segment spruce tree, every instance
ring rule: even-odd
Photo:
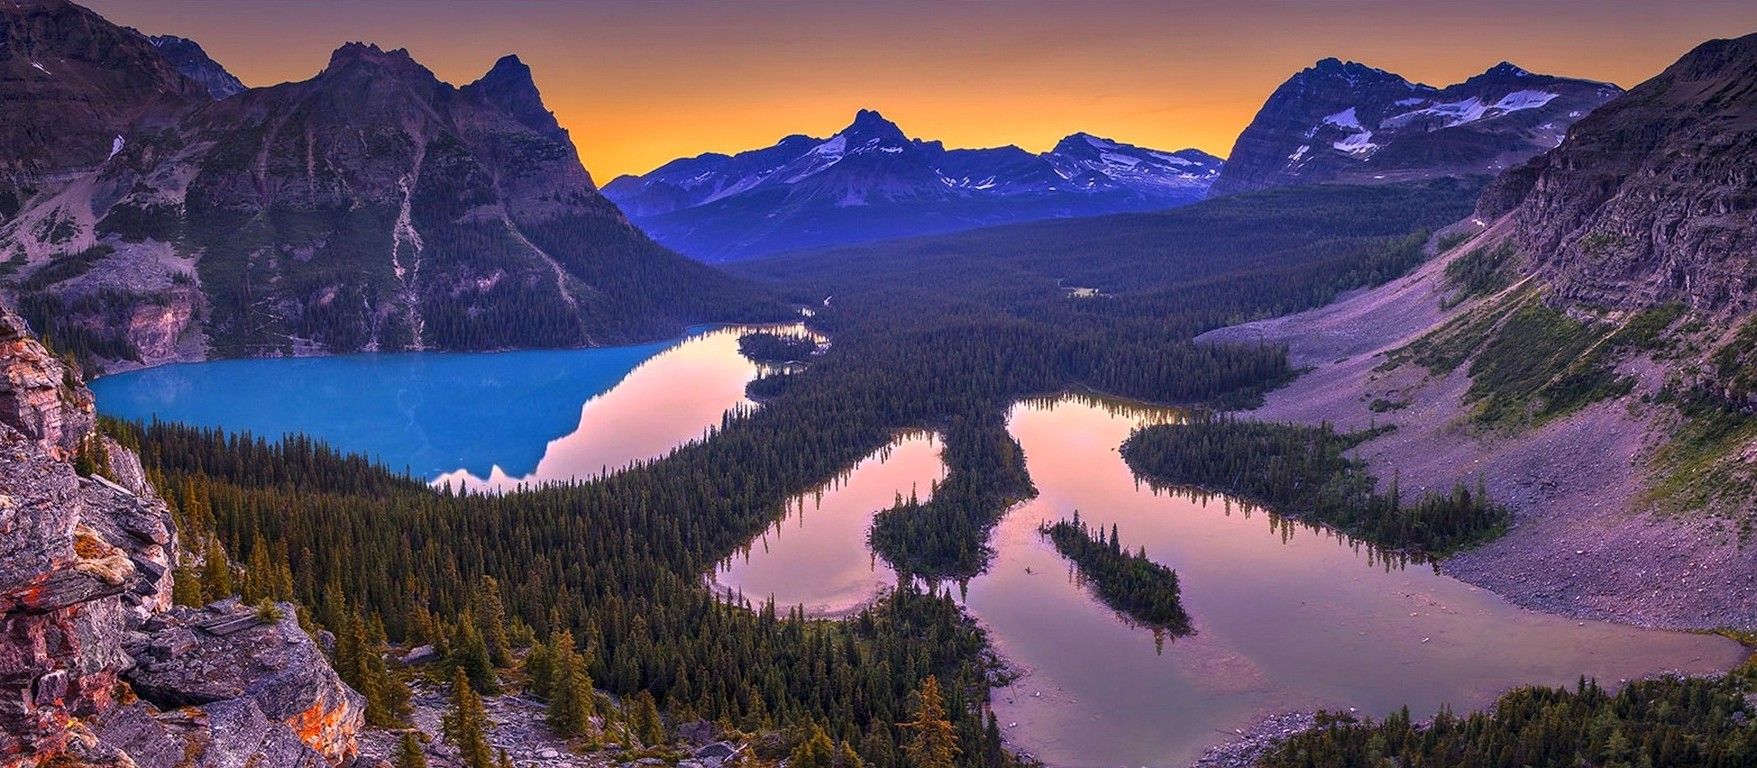
[[[205,560],[201,573],[201,584],[204,601],[209,602],[222,599],[235,593],[229,561],[225,552],[217,537],[210,535],[205,550]]]
[[[499,692],[499,686],[486,643],[473,618],[467,615],[458,622],[449,655],[452,664],[465,672],[473,688],[479,693],[490,694]]]
[[[837,768],[834,764],[837,756],[834,745],[822,728],[817,723],[812,723],[806,736],[792,752],[789,759],[790,768]]]
[[[487,737],[487,716],[481,699],[472,686],[466,673],[462,668],[454,669],[452,707],[442,722],[445,739],[455,747],[465,768],[495,768],[494,760]]]
[[[513,662],[513,655],[506,625],[505,611],[501,600],[498,582],[490,576],[483,576],[478,589],[475,608],[480,618],[482,634],[487,647],[489,660],[495,667],[509,667]]]
[[[564,629],[552,638],[550,655],[553,660],[547,721],[556,731],[567,737],[575,737],[588,733],[593,712],[594,692],[592,682],[585,670],[584,661],[574,648],[571,634]]]
[[[427,763],[419,740],[414,731],[405,731],[400,742],[396,766],[400,768],[427,768]]]
[[[633,711],[630,715],[636,736],[646,746],[656,746],[662,744],[667,740],[665,731],[654,699],[650,692],[643,689],[633,697]]]
[[[938,678],[930,675],[923,680],[912,720],[902,724],[914,733],[905,748],[910,768],[951,768],[959,751],[953,726],[947,719]]]

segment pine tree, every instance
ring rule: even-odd
[[[483,638],[487,647],[489,660],[495,667],[509,667],[513,662],[513,654],[506,626],[505,611],[501,600],[498,582],[490,576],[483,576],[477,594],[475,609],[479,613]]]
[[[235,594],[229,560],[217,537],[209,536],[205,551],[205,560],[201,573],[201,585],[204,601],[211,602]]]
[[[499,692],[498,682],[485,640],[471,617],[466,615],[458,622],[449,655],[452,664],[466,673],[472,687],[479,693],[490,694]]]
[[[838,750],[835,761],[835,768],[866,768],[866,763],[855,749],[848,742],[844,741],[839,744]]]
[[[473,688],[465,671],[461,668],[454,669],[452,707],[442,722],[445,739],[456,748],[465,768],[496,768],[486,733],[487,725],[487,716],[480,697]]]
[[[835,746],[819,724],[813,723],[810,727],[808,734],[792,752],[789,759],[791,768],[835,768],[836,751]]]
[[[593,707],[594,690],[592,682],[585,670],[584,661],[575,650],[571,633],[563,630],[553,637],[550,644],[553,663],[550,679],[550,696],[547,717],[549,724],[564,736],[572,737],[586,734],[589,730]]]
[[[554,664],[553,658],[548,645],[536,640],[531,646],[523,662],[523,669],[528,680],[528,692],[540,698],[550,698]]]
[[[427,768],[427,763],[419,740],[413,731],[405,731],[400,742],[397,760],[397,768]]]
[[[667,740],[665,731],[654,698],[650,692],[643,689],[633,697],[633,711],[630,716],[636,737],[646,746],[654,746],[662,744]]]
[[[952,768],[955,758],[959,752],[953,727],[947,719],[938,679],[930,675],[924,679],[918,695],[918,701],[912,720],[902,724],[914,733],[905,748],[910,768]]]

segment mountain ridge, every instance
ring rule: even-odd
[[[1050,151],[1035,154],[1013,146],[949,150],[942,142],[913,139],[876,110],[860,109],[847,127],[826,139],[795,133],[768,147],[734,154],[710,153],[673,160],[644,175],[617,177],[603,191],[660,242],[707,261],[734,260],[781,251],[951,231],[1021,221],[1168,208],[1200,199],[1223,161],[1194,149],[1163,153],[1079,132],[1063,139]]]

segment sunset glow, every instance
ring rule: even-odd
[[[268,0],[93,0],[95,11],[149,33],[191,36],[250,86],[310,78],[341,42],[359,39],[409,50],[444,81],[469,83],[506,52],[521,55],[599,184],[623,173],[641,173],[676,157],[763,147],[790,133],[826,136],[845,126],[857,108],[877,108],[913,136],[969,147],[1015,144],[1037,152],[1077,130],[1164,149],[1195,147],[1223,156],[1270,91],[1290,74],[1324,56],[1353,59],[1435,85],[1457,82],[1506,58],[1533,71],[1611,81],[1626,87],[1650,77],[1698,42],[1757,30],[1757,4],[1732,0],[1709,2],[1282,2],[1254,0],[1217,6],[1170,2],[845,3],[497,2],[275,2]]]

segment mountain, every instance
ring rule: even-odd
[[[1196,150],[1165,153],[1080,133],[1067,137],[1048,153],[1034,154],[1013,146],[984,149],[947,149],[939,142],[913,139],[876,111],[860,110],[847,128],[826,139],[794,134],[773,146],[732,155],[709,154],[672,161],[645,175],[619,177],[603,191],[659,242],[704,261],[728,261],[801,248],[837,245],[1032,220],[1167,208],[1199,200],[1218,174],[1222,160]]]
[[[1531,73],[1505,61],[1463,82],[1442,88],[1410,82],[1397,74],[1329,57],[1298,73],[1277,88],[1238,139],[1219,179],[1213,184],[1213,194],[1227,194],[1269,187],[1334,181],[1367,182],[1467,175],[1491,176],[1556,146],[1570,125],[1622,91],[1614,85]]]
[[[1447,561],[1446,571],[1538,609],[1652,625],[1698,627],[1749,624],[1757,590],[1757,564],[1748,545],[1757,516],[1757,177],[1757,35],[1705,42],[1658,75],[1576,121],[1559,146],[1501,174],[1483,193],[1473,214],[1439,238],[1444,252],[1410,277],[1319,310],[1217,332],[1210,340],[1279,343],[1312,372],[1271,397],[1256,417],[1333,424],[1343,430],[1394,427],[1354,450],[1382,476],[1397,475],[1405,492],[1483,480],[1491,497],[1508,502],[1517,518],[1504,539]]]
[[[222,99],[247,89],[242,82],[209,56],[194,40],[170,35],[149,36],[150,41],[178,72],[203,86],[214,99]]]
[[[16,216],[29,198],[44,191],[52,175],[64,169],[97,166],[117,151],[121,135],[139,126],[150,127],[167,121],[200,94],[200,86],[179,74],[143,35],[111,24],[85,8],[55,0],[27,0],[0,6],[0,114],[0,222]]]
[[[58,346],[103,369],[207,357],[414,349],[487,349],[604,344],[659,337],[700,321],[737,319],[781,311],[763,293],[654,244],[598,192],[567,134],[544,106],[527,66],[508,55],[478,81],[459,87],[442,82],[405,52],[355,42],[340,47],[316,77],[213,99],[209,90],[178,71],[151,41],[68,3],[43,1],[0,9],[9,29],[7,72],[35,71],[26,58],[58,75],[0,85],[21,96],[0,111],[0,130],[23,138],[30,151],[14,154],[15,201],[0,227],[4,288],[27,318]],[[34,106],[62,104],[77,120]]]

